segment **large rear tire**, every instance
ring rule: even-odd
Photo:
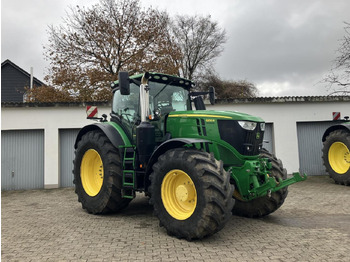
[[[274,212],[283,204],[288,193],[288,186],[278,191],[271,193],[271,196],[266,196],[254,199],[250,201],[243,201],[239,199],[239,193],[235,191],[234,197],[237,200],[233,209],[233,214],[246,217],[255,218],[262,217]],[[276,178],[277,180],[281,178],[283,180],[287,178],[287,171],[283,167],[281,160],[277,159],[275,156],[264,149],[261,150],[260,157],[267,158],[271,161],[272,165],[272,169],[269,175]]]
[[[234,202],[232,196],[234,188],[230,181],[230,174],[223,169],[223,163],[215,159],[213,155],[205,152],[192,149],[178,148],[168,151],[159,157],[158,161],[153,166],[153,172],[150,177],[151,183],[149,190],[151,194],[150,202],[154,207],[154,212],[160,221],[160,225],[165,227],[169,235],[173,235],[179,238],[186,238],[187,240],[198,239],[214,234],[223,228],[225,224],[231,216],[231,212]]]
[[[335,130],[328,135],[323,143],[323,150],[322,148],[323,155],[323,163],[327,171],[330,176],[337,184],[350,185],[350,132],[343,130]]]
[[[120,157],[118,151],[111,143],[102,131],[91,131],[83,135],[78,144],[75,153],[74,168],[73,172],[74,176],[75,191],[78,196],[78,201],[81,202],[83,209],[86,209],[89,213],[98,214],[116,212],[126,207],[130,201],[129,199],[125,199],[121,197],[122,179],[122,173]]]

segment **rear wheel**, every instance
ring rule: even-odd
[[[323,143],[323,150],[322,148],[323,156],[323,162],[327,172],[330,176],[336,183],[346,185],[350,185],[350,133],[345,130],[335,130],[328,135]]]
[[[262,217],[274,212],[283,204],[288,193],[288,186],[270,194],[272,196],[266,196],[254,199],[250,201],[244,201],[240,200],[239,192],[235,192],[234,197],[237,200],[233,209],[233,214],[241,216],[253,218]],[[269,174],[271,177],[275,177],[277,181],[281,178],[283,180],[287,178],[287,171],[283,167],[281,160],[277,159],[274,155],[270,153],[266,150],[262,149],[260,157],[267,158],[271,161],[272,165],[271,173]]]
[[[120,157],[118,151],[111,143],[107,137],[100,131],[91,131],[83,135],[78,144],[75,153],[74,168],[73,172],[74,176],[75,191],[78,196],[78,200],[88,212],[96,214],[114,212],[118,211],[127,206],[130,201],[131,200],[122,198],[121,194],[122,182],[122,174]]]
[[[158,161],[153,166],[153,172],[150,177],[151,181],[151,186],[149,190],[151,194],[150,202],[154,207],[154,212],[160,221],[160,225],[165,227],[169,235],[173,235],[179,238],[194,239],[199,239],[214,234],[223,228],[225,224],[231,216],[231,212],[234,202],[232,195],[234,187],[230,183],[230,178],[229,173],[224,170],[222,162],[217,160],[211,154],[193,149],[178,148],[168,151],[159,157]]]

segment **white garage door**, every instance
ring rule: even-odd
[[[274,154],[274,144],[273,127],[273,123],[266,123],[264,135],[263,142],[263,147],[269,151],[269,152]]]
[[[1,131],[1,190],[8,190],[37,189],[44,188],[44,130],[19,130],[14,131]]]
[[[60,141],[60,186],[63,187],[70,187],[74,186],[73,181],[73,175],[72,175],[74,155],[74,145],[76,137],[80,129],[63,129],[59,131]]]
[[[299,154],[300,172],[303,173],[305,172],[309,175],[326,175],[325,169],[323,165],[322,156],[322,149],[323,145],[322,142],[322,138],[323,134],[328,127],[333,126],[335,122],[328,121],[324,122],[301,122],[297,123],[297,127],[298,145]]]

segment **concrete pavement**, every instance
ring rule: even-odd
[[[283,206],[270,216],[260,219],[250,219],[233,216],[222,231],[204,240],[190,242],[174,238],[167,235],[164,228],[160,228],[157,218],[152,215],[152,208],[148,203],[148,198],[141,195],[134,199],[127,208],[118,214],[98,216],[89,214],[82,209],[72,188],[24,191],[2,192],[1,207],[1,261],[270,261],[350,261],[350,187],[337,185],[326,176],[320,177],[309,177],[307,181],[295,184],[289,187],[289,194]]]

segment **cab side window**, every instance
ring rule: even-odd
[[[130,84],[130,95],[122,95],[120,94],[120,90],[115,91],[113,99],[113,107],[112,109],[113,113],[117,115],[122,119],[130,123],[135,122],[139,117],[139,87],[134,84]]]

